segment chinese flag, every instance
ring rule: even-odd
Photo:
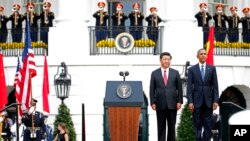
[[[1,52],[0,53],[0,110],[2,110],[8,102],[8,99],[6,85],[5,78],[4,69],[3,60],[3,56]]]
[[[49,85],[48,72],[48,68],[46,56],[44,56],[44,67],[43,82],[43,88],[42,92],[43,100],[43,111],[49,113],[50,113],[49,104],[48,96],[49,94]]]
[[[210,27],[208,40],[206,49],[207,53],[207,58],[206,63],[212,65],[214,65],[213,53],[214,51],[214,27],[212,27],[214,26]]]

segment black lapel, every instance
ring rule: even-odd
[[[196,68],[197,75],[199,76],[199,77],[202,83],[202,80],[203,82],[200,69],[199,64],[199,63],[195,66]],[[204,78],[205,80],[205,75]]]
[[[168,87],[169,82],[172,82],[170,81],[173,77],[173,71],[170,67],[169,69],[168,76],[168,80],[167,85]]]
[[[157,74],[159,78],[160,82],[163,86],[165,86],[162,74],[161,68],[160,67],[157,71]]]
[[[206,81],[209,71],[210,73],[211,67],[211,66],[206,64],[205,72],[204,81]]]

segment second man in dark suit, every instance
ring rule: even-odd
[[[25,19],[23,15],[21,13],[20,15],[20,10],[21,8],[20,4],[13,4],[13,8],[12,9],[13,13],[14,14],[10,15],[9,20],[11,21],[11,25],[12,41],[15,42],[21,42],[22,38],[22,32],[23,34],[22,27],[22,23],[24,20]]]
[[[35,8],[35,4],[32,2],[28,2],[27,5],[27,11],[24,15],[24,18],[27,19],[27,16],[30,24],[31,30],[31,40],[34,42],[38,41],[38,21],[40,17],[39,14],[38,14],[33,10],[35,10],[34,6]]]
[[[41,37],[41,41],[42,41],[48,44],[48,37],[49,27],[52,27],[53,25],[53,21],[55,17],[54,18],[54,14],[51,10],[50,12],[51,4],[50,2],[44,2],[43,5],[43,11],[40,15],[41,21],[41,31],[40,35]]]
[[[164,53],[161,53],[160,58],[161,67],[152,72],[151,76],[150,85],[150,96],[151,106],[153,110],[156,110],[157,119],[158,133],[158,141],[166,141],[166,122],[167,120],[168,128],[168,132],[167,141],[175,141],[176,139],[175,128],[177,112],[181,107],[181,105],[183,102],[183,97],[182,84],[180,76],[178,71],[174,69],[170,68],[170,65],[172,57],[170,53],[166,52],[162,52]]]
[[[224,5],[220,4],[219,4],[217,5],[216,6],[216,10],[217,10],[213,17],[215,24],[215,38],[217,42],[224,42],[225,40],[227,28],[226,26],[226,22],[228,19],[228,18],[224,12],[223,11]]]
[[[139,3],[135,3],[132,5],[133,11],[129,14],[130,24],[130,32],[136,41],[137,40],[138,40],[142,38],[143,26],[143,22],[144,16],[142,12],[140,12],[140,5]]]
[[[199,63],[191,67],[188,72],[187,94],[189,108],[193,113],[193,121],[195,132],[196,141],[210,141],[212,133],[211,130],[212,117],[213,111],[217,108],[219,99],[218,96],[218,86],[216,69],[213,65],[206,64],[207,54],[205,49],[200,49],[197,53],[197,58],[199,59]],[[202,128],[204,128],[203,136],[202,134]]]

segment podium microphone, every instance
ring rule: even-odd
[[[124,71],[120,71],[119,74],[119,75],[123,77],[123,81],[125,81],[125,77],[129,75],[129,72],[128,71],[122,72]]]
[[[120,76],[124,76],[124,72],[120,71],[119,74]]]
[[[129,72],[127,71],[125,71],[125,76],[128,76],[129,74]]]

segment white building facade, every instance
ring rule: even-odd
[[[48,49],[48,56],[50,92],[49,99],[51,111],[49,121],[53,125],[54,118],[57,113],[57,109],[61,101],[56,98],[53,81],[58,66],[63,61],[68,65],[68,71],[72,77],[72,84],[69,98],[65,100],[66,105],[70,108],[77,135],[77,141],[82,141],[82,112],[81,108],[83,103],[85,104],[86,124],[86,141],[103,141],[103,117],[104,111],[103,102],[105,94],[106,80],[123,80],[119,75],[119,71],[129,71],[130,73],[126,80],[138,80],[143,82],[143,89],[149,99],[149,83],[151,72],[159,67],[159,55],[90,55],[90,36],[88,26],[95,26],[95,19],[91,16],[97,9],[97,4],[100,0],[59,0],[55,1],[51,0],[52,5],[51,9],[55,14],[55,18],[54,27],[50,27]],[[198,27],[194,17],[195,13],[199,11],[199,4],[206,1],[209,5],[209,11],[213,16],[214,12],[214,5],[218,3],[226,4],[225,13],[230,14],[229,7],[234,6],[238,6],[240,17],[244,16],[241,11],[244,7],[250,7],[250,0],[189,0],[122,0],[121,3],[132,2],[140,2],[143,6],[143,11],[145,15],[149,15],[149,8],[155,5],[158,9],[158,14],[165,21],[159,25],[164,27],[162,40],[163,42],[162,51],[167,51],[171,53],[173,57],[171,65],[183,75],[183,67],[186,61],[190,61],[192,66],[197,63],[196,54],[197,50],[203,47],[203,35],[202,28]],[[214,56],[214,63],[217,68],[220,95],[228,86],[239,85],[244,85],[250,88],[250,56]],[[42,110],[42,97],[43,63],[43,56],[35,56],[37,68],[37,75],[33,80],[33,95],[39,100],[38,105],[38,109]],[[17,61],[16,57],[5,57],[4,60],[6,80],[7,85],[13,85]],[[149,106],[149,141],[155,141],[157,138],[157,129],[155,112]],[[6,1],[0,1],[0,5],[4,5],[6,15],[10,15],[13,3],[19,3],[25,5],[24,0],[10,0]],[[30,0],[38,4],[42,4],[43,0]],[[120,1],[118,0],[107,0],[105,3]],[[22,7],[23,14],[26,7]]]

